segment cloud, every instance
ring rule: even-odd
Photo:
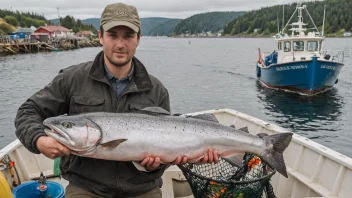
[[[158,17],[181,18],[186,18],[194,14],[215,11],[246,11],[279,4],[295,2],[293,0],[122,0],[121,2],[136,6],[141,17]],[[115,3],[117,1],[109,0],[84,0],[86,1],[78,0],[25,0],[7,1],[3,0],[2,5],[2,9],[15,10],[27,12],[32,12],[43,15],[48,19],[57,18],[58,14],[57,6],[59,9],[59,15],[62,16],[70,15],[80,19],[100,17],[101,13],[106,5],[111,3]]]

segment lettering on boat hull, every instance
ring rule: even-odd
[[[309,67],[306,65],[298,65],[294,66],[286,66],[276,67],[276,71],[282,71],[293,70],[302,69],[306,69]]]
[[[334,66],[325,65],[321,65],[320,69],[321,68],[322,69],[335,70],[336,70],[336,67]]]

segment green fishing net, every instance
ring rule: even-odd
[[[243,157],[243,164],[240,168],[233,165],[221,158],[217,164],[204,164],[200,165],[192,164],[179,165],[179,167],[185,176],[190,186],[195,198],[259,198],[264,196],[265,194],[267,198],[274,198],[276,197],[270,184],[271,177],[275,174],[275,170],[272,169],[258,157],[252,154],[246,153]]]

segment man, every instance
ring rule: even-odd
[[[170,112],[169,95],[167,89],[154,77],[148,74],[144,66],[134,55],[140,41],[141,27],[139,16],[135,7],[120,3],[107,5],[102,14],[99,35],[100,42],[103,46],[103,51],[98,54],[94,61],[72,66],[64,69],[44,88],[32,96],[19,108],[15,122],[17,136],[27,149],[34,153],[41,153],[52,159],[61,157],[60,167],[63,177],[70,182],[66,191],[66,198],[91,197],[161,197],[160,188],[162,184],[161,177],[167,166],[160,164],[160,158],[148,157],[138,164],[127,162],[110,161],[70,155],[70,150],[53,139],[45,135],[42,122],[46,118],[66,114],[72,114],[92,112],[119,112],[133,110],[139,110],[146,107],[155,106],[161,107]],[[218,157],[211,149],[199,163],[210,163],[218,161]],[[186,163],[188,158],[179,156],[173,164]]]

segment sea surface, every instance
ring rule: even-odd
[[[261,86],[256,79],[255,62],[258,57],[258,47],[267,52],[273,51],[276,46],[275,41],[270,38],[142,38],[136,55],[146,66],[149,72],[161,80],[169,91],[172,109],[172,113],[187,113],[218,108],[230,108],[273,123],[309,138],[352,158],[352,112],[352,38],[328,38],[325,43],[325,49],[345,50],[345,65],[339,77],[339,82],[332,90],[311,98],[269,89]],[[71,51],[5,56],[0,57],[0,149],[16,139],[14,124],[14,118],[19,107],[26,99],[49,83],[61,69],[81,62],[93,60],[102,47],[97,48],[85,48]]]

